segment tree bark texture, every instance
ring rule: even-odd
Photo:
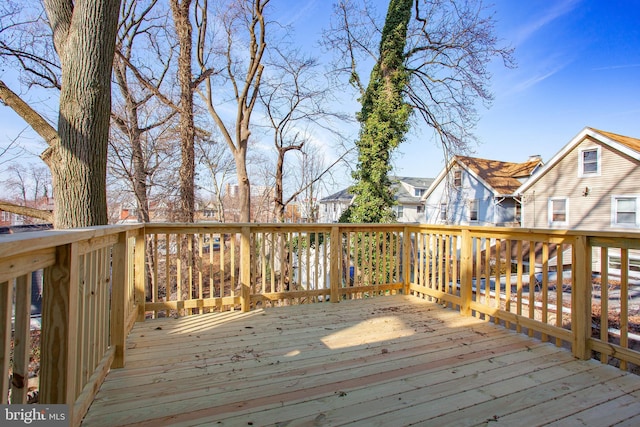
[[[195,129],[194,125],[192,71],[191,65],[192,55],[192,26],[189,13],[191,0],[171,0],[171,7],[180,49],[178,60],[178,77],[180,89],[180,106],[179,133],[181,141],[180,193],[180,222],[194,222],[195,200],[194,178],[195,172],[194,151]]]
[[[53,31],[54,44],[60,59],[62,74],[58,126],[59,144],[50,150],[49,163],[51,168],[56,206],[54,217],[55,228],[67,228],[107,224],[106,179],[106,163],[109,132],[111,100],[111,73],[115,47],[115,41],[120,0],[78,0],[74,2],[67,0],[45,0],[44,2],[50,25]]]

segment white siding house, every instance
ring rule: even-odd
[[[391,186],[397,204],[393,207],[396,217],[399,222],[424,222],[424,204],[422,198],[425,193],[434,180],[434,178],[406,177],[390,176]],[[330,223],[337,222],[342,214],[353,201],[353,196],[347,188],[320,200],[320,217],[319,221],[322,223]]]
[[[525,163],[514,163],[455,155],[441,172],[424,195],[426,222],[432,224],[446,224],[502,226],[520,226],[520,204],[515,190],[543,164],[539,156],[533,156]]]
[[[338,192],[321,199],[319,202],[319,223],[335,223],[339,221],[339,219],[342,214],[352,202],[354,196],[349,193],[348,189],[344,189]]]
[[[640,230],[640,139],[633,138],[586,127],[568,143],[533,177],[517,190],[522,197],[523,205],[523,226],[529,228],[554,228],[608,231]]]

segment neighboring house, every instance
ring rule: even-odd
[[[342,214],[349,206],[352,202],[354,197],[349,191],[348,189],[344,189],[319,200],[320,209],[319,210],[319,223],[336,223]]]
[[[7,227],[15,225],[17,215],[13,214],[13,213],[2,210],[0,210],[0,227]]]
[[[482,225],[520,227],[520,202],[516,190],[544,164],[539,156],[531,156],[527,162],[516,163],[461,156],[454,156],[444,168],[424,195],[426,223],[434,224]]]
[[[422,201],[422,197],[425,193],[433,181],[433,178],[405,177],[390,176],[391,188],[394,193],[394,198],[397,203],[393,208],[399,222],[423,222],[424,216],[424,205]],[[324,223],[330,223],[337,222],[342,214],[353,201],[354,196],[346,188],[320,200],[319,222]]]
[[[390,176],[392,184],[391,188],[394,193],[394,198],[398,204],[393,207],[397,220],[404,223],[415,222],[424,222],[425,215],[424,204],[422,198],[434,181],[433,178],[403,177]]]
[[[149,212],[150,222],[173,222],[177,220],[177,208],[173,203],[163,200],[157,201],[149,201]],[[129,223],[138,223],[138,209],[134,202],[124,202],[118,206],[118,215],[115,222],[120,224]]]
[[[523,207],[523,228],[548,228],[602,230],[640,230],[640,139],[633,138],[586,127],[567,144],[533,177],[518,189],[518,193],[522,195]]]

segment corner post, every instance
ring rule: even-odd
[[[588,243],[588,238],[584,235],[576,236],[573,252],[573,267],[572,310],[571,312],[573,337],[572,350],[575,357],[583,360],[587,360],[591,358],[591,349],[589,344],[591,336],[591,292],[592,288],[591,283],[592,252],[591,247]]]
[[[77,362],[78,316],[79,260],[79,250],[77,242],[56,247],[56,261],[54,265],[45,269],[44,276],[42,315],[41,371],[40,390],[40,403],[55,404],[68,404],[71,412],[76,398],[76,374],[79,369]],[[68,416],[73,420],[73,413]]]
[[[330,234],[330,301],[333,303],[338,303],[339,301],[340,273],[341,247],[340,231],[338,226],[332,226]]]
[[[244,313],[250,311],[251,295],[251,248],[250,227],[246,226],[241,227],[240,268],[240,275],[241,293],[240,297],[241,305],[241,309]]]
[[[125,346],[127,322],[126,319],[129,313],[126,312],[127,302],[128,277],[129,277],[128,237],[126,232],[122,232],[118,234],[118,242],[113,246],[112,255],[112,279],[111,312],[110,314],[111,324],[110,332],[111,336],[111,344],[115,349],[115,353],[112,368],[123,368],[125,365]]]
[[[465,316],[471,316],[472,285],[473,265],[472,252],[473,254],[473,240],[470,231],[467,229],[463,229],[462,232],[461,253],[460,266],[460,294],[461,300],[460,313]]]

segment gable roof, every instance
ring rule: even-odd
[[[401,204],[421,204],[422,196],[415,196],[415,194],[408,191],[406,187],[402,184],[404,183],[414,188],[427,190],[435,179],[433,178],[407,177],[391,176],[389,178],[391,182],[391,188],[397,201]]]
[[[420,203],[421,197],[410,194],[402,184],[403,182],[415,188],[428,189],[434,180],[434,178],[410,177],[389,176],[389,180],[391,181],[391,188],[395,195],[399,203]],[[319,203],[342,202],[350,203],[355,195],[349,192],[349,187],[321,199]]]
[[[550,170],[574,149],[588,137],[597,141],[640,162],[640,139],[634,138],[600,130],[586,126],[559,151],[530,179],[524,183],[517,189],[517,193],[521,194],[529,188]]]
[[[519,179],[528,179],[537,168],[543,164],[541,159],[529,160],[522,163],[507,162],[487,159],[464,156],[454,156],[446,167],[440,173],[424,197],[426,199],[435,188],[446,176],[453,167],[457,165],[468,172],[496,194],[505,196],[515,194],[516,190],[523,184]]]
[[[326,197],[320,199],[319,203],[340,202],[345,202],[350,203],[354,196],[349,192],[349,188],[346,188]]]

